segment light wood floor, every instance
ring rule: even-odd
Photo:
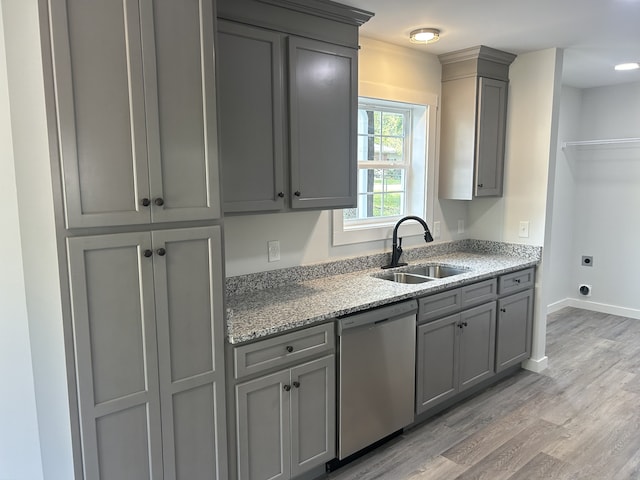
[[[617,480],[640,479],[640,321],[567,307],[548,317],[547,350],[550,367],[541,374],[523,371],[408,432],[357,461],[326,476],[332,480],[362,480],[385,479],[438,480],[471,479],[504,480],[570,479],[575,480]]]

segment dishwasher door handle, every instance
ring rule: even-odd
[[[344,317],[338,320],[338,326],[337,333],[339,337],[342,332],[349,329],[361,327],[367,325],[377,324],[411,315],[417,312],[417,300],[411,300],[397,304],[384,306],[367,311]]]

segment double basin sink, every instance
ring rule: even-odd
[[[374,275],[378,278],[398,283],[411,284],[418,284],[469,272],[469,269],[444,265],[434,264],[436,265],[420,265],[404,268],[402,272],[391,272],[383,274]]]

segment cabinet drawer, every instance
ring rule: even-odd
[[[424,297],[419,299],[418,322],[430,321],[459,311],[462,305],[461,294],[461,289],[459,288]]]
[[[464,309],[493,300],[497,297],[497,281],[495,278],[461,287],[461,307]]]
[[[334,332],[334,323],[328,323],[283,335],[234,348],[234,370],[236,379],[277,367],[286,365],[325,351],[333,350],[335,345]]]
[[[533,287],[534,283],[534,268],[530,268],[528,269],[519,271],[504,275],[499,278],[499,294],[502,295]]]

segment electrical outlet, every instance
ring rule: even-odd
[[[522,238],[528,238],[529,236],[529,221],[520,221],[519,226],[518,236]]]
[[[436,239],[441,237],[441,222],[439,221],[434,221],[433,226],[433,237],[436,238]]]
[[[457,232],[459,234],[463,234],[464,232],[464,220],[460,219],[459,221],[458,219]]]
[[[275,241],[268,241],[268,262],[272,262],[279,261],[280,259],[280,245],[278,240],[273,240]]]

